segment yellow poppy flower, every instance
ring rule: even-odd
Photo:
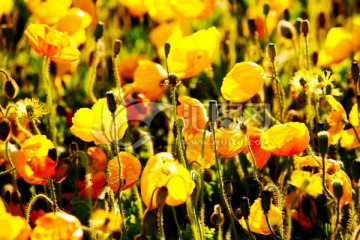
[[[325,41],[325,47],[319,52],[318,61],[318,66],[327,67],[331,65],[331,64],[335,64],[340,62],[349,57],[355,47],[355,44],[352,35],[345,30],[344,28],[340,27],[333,27],[328,31]]]
[[[147,60],[141,60],[137,63],[140,65],[136,68],[134,75],[134,82],[133,86],[137,92],[142,93],[145,97],[151,101],[155,101],[165,93],[166,87],[161,84],[167,77],[167,73],[165,69],[161,65],[151,61]]]
[[[168,64],[169,72],[175,72],[179,78],[189,78],[195,76],[211,64],[215,59],[217,55],[219,48],[219,35],[218,30],[214,27],[209,28],[200,30],[196,32],[189,36],[174,40],[169,42],[171,46],[170,48],[170,52],[168,56]]]
[[[254,96],[262,87],[266,78],[266,74],[261,66],[255,63],[251,62],[242,62],[236,64],[227,74],[224,78],[221,88],[221,92],[224,98],[229,101],[236,102],[244,102],[248,100]]]
[[[0,197],[0,215],[5,214],[3,213],[7,213],[7,210],[5,205],[2,199]]]
[[[211,14],[214,9],[216,4],[216,0],[169,0],[169,3],[175,13],[181,18],[188,20],[197,19],[206,17]]]
[[[275,155],[280,156],[290,156],[301,152],[305,150],[309,144],[310,140],[309,131],[304,123],[294,122],[290,122],[283,124],[275,125],[268,129],[261,137],[261,148],[270,152]]]
[[[145,204],[148,209],[154,209],[158,207],[157,198],[157,194],[160,188],[165,187],[167,188],[168,192],[165,202],[167,205],[176,206],[185,202],[192,193],[195,187],[195,184],[191,178],[189,171],[173,158],[173,156],[169,153],[163,152],[157,154],[149,159],[143,171],[141,179],[141,195]]]
[[[352,34],[356,49],[359,49],[360,47],[360,15],[357,15],[352,17]]]
[[[139,160],[135,157],[129,153],[125,152],[120,152],[119,155],[121,166],[121,177],[123,181],[122,186],[120,190],[123,191],[131,187],[136,183],[139,178],[141,170],[141,164]],[[119,169],[117,157],[115,157],[108,162],[108,168],[110,172],[110,175],[108,180],[110,188],[115,192],[118,190],[120,181],[119,176]]]
[[[0,18],[4,13],[5,15],[10,14],[13,9],[14,5],[14,1],[12,0],[0,0]]]
[[[202,142],[203,136],[204,133],[201,131],[194,135],[191,139],[187,141],[186,148],[186,152],[187,160],[191,163],[196,162],[200,167],[202,162],[201,158],[202,152],[202,147],[204,143],[204,168],[209,168],[213,165],[215,164],[215,155],[213,151],[210,142],[211,144],[210,138],[212,138],[212,134],[210,132],[206,131],[204,142]]]
[[[89,142],[93,141],[97,144],[109,144],[114,141],[114,126],[113,119],[110,112],[108,108],[107,101],[105,98],[101,98],[95,103],[91,109],[87,108],[82,108],[77,111],[72,119],[73,124],[70,129],[73,134],[78,137],[85,141]],[[115,114],[115,123],[117,135],[118,140],[122,138],[128,126],[126,116],[127,112],[125,107],[121,105],[118,105]]]
[[[230,158],[235,156],[241,152],[246,150],[249,142],[246,133],[242,132],[239,128],[235,127],[222,127],[217,129],[216,130],[216,141],[217,153],[221,156],[225,158]],[[211,147],[214,151],[214,144],[213,137],[211,137],[210,140]]]
[[[75,216],[68,214],[64,212],[56,211],[58,212],[51,212],[47,213],[36,220],[36,225],[30,235],[31,239],[35,240],[46,239],[62,239],[75,240],[79,240],[83,238],[83,232],[81,224],[79,220]]]
[[[1,213],[0,211],[0,224],[1,228],[0,235],[0,240],[25,240],[29,239],[30,231],[31,233],[31,228],[23,217],[17,216],[13,216],[9,213],[5,212]]]
[[[304,156],[302,157],[295,155],[293,158],[294,165],[296,169],[300,169],[304,167],[309,167],[318,168],[320,167],[321,157],[317,156],[316,157],[317,160],[316,160],[310,155]]]
[[[342,163],[341,161],[336,161],[332,159],[326,159],[325,161],[326,181],[326,185],[329,190],[332,194],[334,197],[334,192],[332,184],[332,181],[336,179],[341,180],[343,183],[343,194],[340,200],[340,207],[344,206],[346,204],[351,203],[352,199],[352,188],[351,181],[348,175],[341,169]],[[317,177],[321,179],[323,174],[321,170],[320,172],[316,174]]]
[[[80,46],[80,45],[85,43],[86,39],[86,33],[85,28],[86,28],[91,24],[92,20],[90,15],[82,10],[78,8],[72,8],[68,10],[65,16],[61,18],[58,24],[56,25],[55,29],[61,32],[66,32],[75,44],[76,46]]]
[[[22,143],[21,148],[14,160],[14,164],[16,168],[18,174],[26,181],[31,184],[47,184],[46,178],[52,177],[55,173],[55,168],[56,162],[51,159],[47,157],[49,149],[54,148],[53,143],[47,139],[45,135],[34,135],[26,140]]]
[[[103,209],[99,208],[92,212],[92,213],[89,221],[91,229],[98,231],[102,231],[102,232],[111,234],[113,232],[118,231],[116,232],[121,232],[122,220],[120,213],[115,213],[117,212],[111,211],[109,212]]]
[[[354,104],[349,114],[349,121],[345,111],[342,105],[331,95],[327,95],[326,98],[327,101],[331,107],[331,114],[327,117],[327,121],[330,127],[328,131],[329,133],[329,145],[333,145],[337,144],[340,139],[340,146],[344,148],[352,149],[360,146],[360,143],[356,135],[360,136],[359,133],[360,133],[359,116],[357,104]],[[345,126],[348,122],[355,128],[350,128],[345,130],[344,131]],[[354,129],[356,130],[356,134],[354,130]]]
[[[183,96],[179,96],[178,100],[181,104],[177,106],[177,116],[183,118],[185,123],[183,131],[185,140],[189,140],[198,133],[203,131],[208,120],[206,109],[200,101],[194,98],[187,96],[181,95]]]
[[[289,184],[293,185],[303,193],[305,193],[315,198],[323,192],[323,188],[321,179],[314,175],[311,175],[311,173],[306,171],[298,170],[294,170],[291,175],[291,178]]]
[[[248,218],[250,228],[251,232],[253,232],[264,235],[270,235],[271,233],[267,225],[265,215],[262,209],[261,202],[261,198],[257,198],[251,206],[250,209],[250,214]],[[269,213],[268,211],[268,216],[270,224],[273,229],[275,229],[279,228],[282,224],[282,217],[281,210],[279,210],[276,206],[271,203]],[[246,230],[247,230],[246,222],[245,221],[243,216],[239,221],[242,227]]]
[[[174,18],[175,16],[173,11],[170,5],[168,0],[145,0],[144,3],[149,15],[154,21],[159,22],[165,22],[170,20]]]
[[[131,16],[136,17],[140,17],[146,13],[147,11],[146,6],[145,8],[144,0],[119,0],[120,4],[124,6],[130,14]]]
[[[63,33],[56,30],[46,25],[42,24],[30,24],[24,32],[28,39],[33,49],[39,54],[48,56],[52,61],[57,62],[71,62],[79,59],[80,53],[73,41],[68,37],[67,33]]]
[[[72,3],[72,0],[27,0],[25,1],[30,11],[40,22],[41,23],[50,25],[51,24],[57,23],[60,19],[61,17],[65,16],[66,13],[70,7]]]

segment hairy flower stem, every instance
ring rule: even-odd
[[[29,138],[33,136],[31,132],[30,132],[25,128],[24,128],[20,122],[20,121],[17,115],[15,117],[15,122],[19,130],[23,132],[25,134],[27,138]]]
[[[134,194],[136,198],[136,203],[138,210],[139,219],[142,219],[143,217],[143,208],[141,196],[140,196],[137,185],[135,184],[132,188]]]
[[[88,89],[88,94],[93,103],[95,103],[97,100],[94,94],[93,90],[96,78],[96,74],[97,58],[98,56],[97,51],[98,53],[97,46],[97,42],[95,42],[95,48],[93,54],[93,59],[91,65],[91,69],[89,82]]]
[[[266,222],[269,229],[273,238],[273,239],[278,240],[282,240],[282,238],[278,236],[277,236],[273,230],[269,221],[268,213],[265,213]]]
[[[43,60],[42,72],[43,78],[44,86],[46,93],[46,103],[49,109],[49,117],[50,133],[51,139],[55,147],[57,146],[56,140],[57,132],[55,120],[55,110],[53,106],[52,92],[52,88],[50,79],[49,75],[50,59],[49,57],[45,56]]]
[[[38,194],[34,196],[30,201],[27,208],[26,215],[25,214],[26,218],[26,221],[29,222],[30,218],[30,216],[32,209],[33,206],[38,199],[42,198],[48,202],[49,204],[53,205],[53,203],[51,199],[49,197],[44,194]]]
[[[308,37],[306,36],[304,36],[305,46],[305,55],[307,66],[307,70],[310,70],[310,65],[309,52],[309,48]]]
[[[215,160],[217,176],[219,181],[221,196],[222,203],[225,209],[226,215],[227,216],[230,223],[230,226],[232,230],[234,239],[237,240],[238,238],[237,233],[232,216],[229,208],[231,207],[229,203],[227,201],[224,190],[224,185],[222,180],[222,176],[220,172],[220,165],[218,156],[217,152],[216,137],[216,130],[215,126],[211,126],[214,145]]]
[[[193,235],[193,239],[198,240],[203,238],[200,234],[200,225],[199,221],[197,221],[196,215],[194,209],[195,209],[193,204],[191,196],[190,198],[189,196],[186,202],[187,213],[188,213],[190,221],[190,226],[192,230]]]
[[[323,172],[322,180],[322,184],[325,192],[328,198],[329,197],[331,199],[333,199],[333,196],[328,189],[326,185],[326,179],[325,164],[325,155],[323,155],[322,158],[322,174]]]
[[[209,121],[207,121],[205,125],[205,126],[202,138],[202,150],[201,155],[200,182],[201,183],[200,188],[200,225],[203,232],[204,232],[205,226],[205,215],[204,196],[204,176],[205,166],[204,157],[205,139],[206,135],[206,131],[209,126]]]
[[[280,122],[283,123],[283,119],[284,103],[285,102],[284,97],[285,94],[280,80],[277,74],[276,66],[275,63],[275,59],[273,59],[271,60],[272,66],[273,75],[272,77],[275,81],[276,86],[276,90],[279,103],[280,112],[278,117]]]
[[[281,201],[283,201],[280,191],[276,185],[272,183],[271,183],[266,186],[265,186],[264,190],[268,190],[272,189],[276,193],[277,201],[277,205],[278,209],[282,212],[283,206],[283,202]],[[280,228],[280,234],[282,238],[283,230],[283,225],[281,225]]]
[[[171,206],[173,207],[171,207],[175,223],[178,233],[178,239],[183,240],[182,236],[182,232],[180,227],[179,224],[179,223],[177,219],[177,215],[175,209],[175,207]]]
[[[163,207],[160,207],[159,210],[159,231],[160,235],[159,239],[164,240],[165,240],[165,236],[163,224]]]
[[[123,104],[124,102],[123,96],[122,95],[123,93],[121,83],[118,67],[117,69],[117,56],[119,55],[117,55],[113,57],[113,67],[114,75],[116,82],[116,88],[118,89],[118,93],[117,100]]]
[[[176,122],[177,120],[176,103],[176,91],[175,86],[171,88],[171,92],[172,102],[173,112],[174,124],[173,128],[177,128]],[[174,156],[176,156],[177,150],[177,146],[176,142],[173,145],[173,147],[172,151]],[[176,141],[176,139],[174,140]],[[186,166],[185,164],[184,166]]]
[[[49,190],[50,192],[53,205],[53,211],[56,212],[58,210],[56,198],[54,183],[52,179],[50,178],[48,178],[48,182]]]
[[[250,238],[250,239],[255,240],[256,240],[256,239],[252,233],[250,227],[248,219],[245,219],[245,221],[248,231]]]
[[[334,228],[335,228],[334,231],[334,239],[338,238],[337,237],[339,228],[338,228],[340,216],[340,199],[337,199],[336,204],[337,205],[336,208],[336,220]]]

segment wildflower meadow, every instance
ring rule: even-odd
[[[0,240],[157,239],[203,240],[208,239],[271,240],[360,240],[360,65],[360,0],[49,0],[0,0]]]

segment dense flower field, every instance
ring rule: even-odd
[[[0,197],[0,239],[202,239],[329,239],[353,240],[360,239],[360,150],[360,82],[360,2],[355,0],[243,0],[0,0]]]

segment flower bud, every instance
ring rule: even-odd
[[[242,197],[240,200],[240,205],[241,213],[245,220],[247,220],[249,215],[250,215],[250,203],[248,198],[246,197]]]
[[[256,34],[257,30],[255,20],[253,19],[249,19],[248,22],[248,26],[250,34],[251,37],[254,38]]]
[[[158,190],[156,196],[156,205],[160,208],[165,206],[165,202],[168,195],[168,190],[166,186],[164,186],[159,189]]]
[[[326,131],[321,131],[316,135],[318,135],[319,151],[320,155],[323,157],[327,154],[328,150],[328,143],[329,133]]]
[[[4,86],[4,92],[6,96],[10,99],[14,99],[18,94],[19,90],[18,84],[16,83],[14,79],[10,78],[9,80],[5,81]]]
[[[113,114],[115,113],[117,106],[116,107],[116,102],[115,97],[112,91],[108,91],[107,93],[106,91],[106,97],[109,111]]]
[[[214,212],[211,214],[210,219],[211,223],[216,227],[220,226],[218,225],[222,226],[225,220],[224,215],[221,210],[221,208],[220,204],[216,204],[214,207]]]
[[[283,13],[284,17],[284,18],[286,21],[290,21],[291,18],[290,13],[288,9],[285,9]]]
[[[353,61],[351,67],[351,71],[352,79],[354,80],[355,84],[357,84],[359,76],[359,66],[357,61]]]
[[[271,192],[268,190],[263,190],[261,193],[261,203],[262,209],[266,215],[270,209],[271,203]]]
[[[274,60],[277,55],[277,50],[275,45],[273,44],[275,43],[269,43],[268,46],[267,51],[268,57],[272,60]]]
[[[148,210],[144,213],[143,220],[143,234],[147,236],[150,236],[154,234],[157,230],[157,219],[155,210]]]
[[[212,127],[214,128],[216,126],[216,122],[218,115],[217,101],[215,100],[210,100],[209,103],[209,120],[211,124]]]
[[[98,22],[95,28],[94,35],[95,40],[96,42],[103,36],[104,24],[104,23],[100,21],[101,22]]]
[[[311,58],[313,66],[316,66],[318,62],[318,52],[316,51],[312,53]]]
[[[184,122],[184,118],[180,117],[178,117],[177,120],[176,125],[177,123],[177,126],[181,131],[184,127],[185,123]]]
[[[170,43],[166,42],[164,48],[165,53],[165,57],[167,58],[170,52],[170,47],[171,47]]]
[[[278,29],[279,31],[282,36],[288,39],[292,39],[294,34],[295,30],[294,26],[289,22],[284,20],[281,20],[278,24]]]
[[[114,43],[113,49],[114,57],[115,59],[116,57],[119,53],[120,53],[122,45],[122,41],[118,39],[116,39]]]
[[[266,3],[263,5],[263,12],[265,16],[267,16],[270,10],[270,5]]]
[[[337,199],[339,202],[343,194],[343,181],[342,181],[338,179],[334,179],[332,182],[333,189],[334,195]]]
[[[301,24],[301,32],[303,33],[304,37],[308,37],[307,36],[309,32],[309,22],[306,18],[306,20],[303,20]]]
[[[169,81],[169,85],[173,87],[175,87],[177,84],[177,75],[174,73],[169,73],[168,79]]]
[[[301,30],[301,26],[303,19],[299,18],[298,17],[295,23],[295,28],[298,36],[300,34]]]
[[[51,148],[48,150],[48,154],[47,156],[51,159],[55,161],[57,160],[57,149],[55,148]]]
[[[11,133],[11,126],[10,122],[6,119],[4,119],[0,121],[0,140],[4,141],[8,141],[10,139]]]
[[[326,25],[326,18],[324,12],[320,12],[317,19],[318,25],[318,27],[324,29]]]
[[[65,157],[67,158],[62,158],[62,159],[58,161],[55,167],[55,173],[53,177],[52,177],[55,182],[60,183],[64,180],[66,179],[70,172],[72,167],[72,162],[69,157]]]

